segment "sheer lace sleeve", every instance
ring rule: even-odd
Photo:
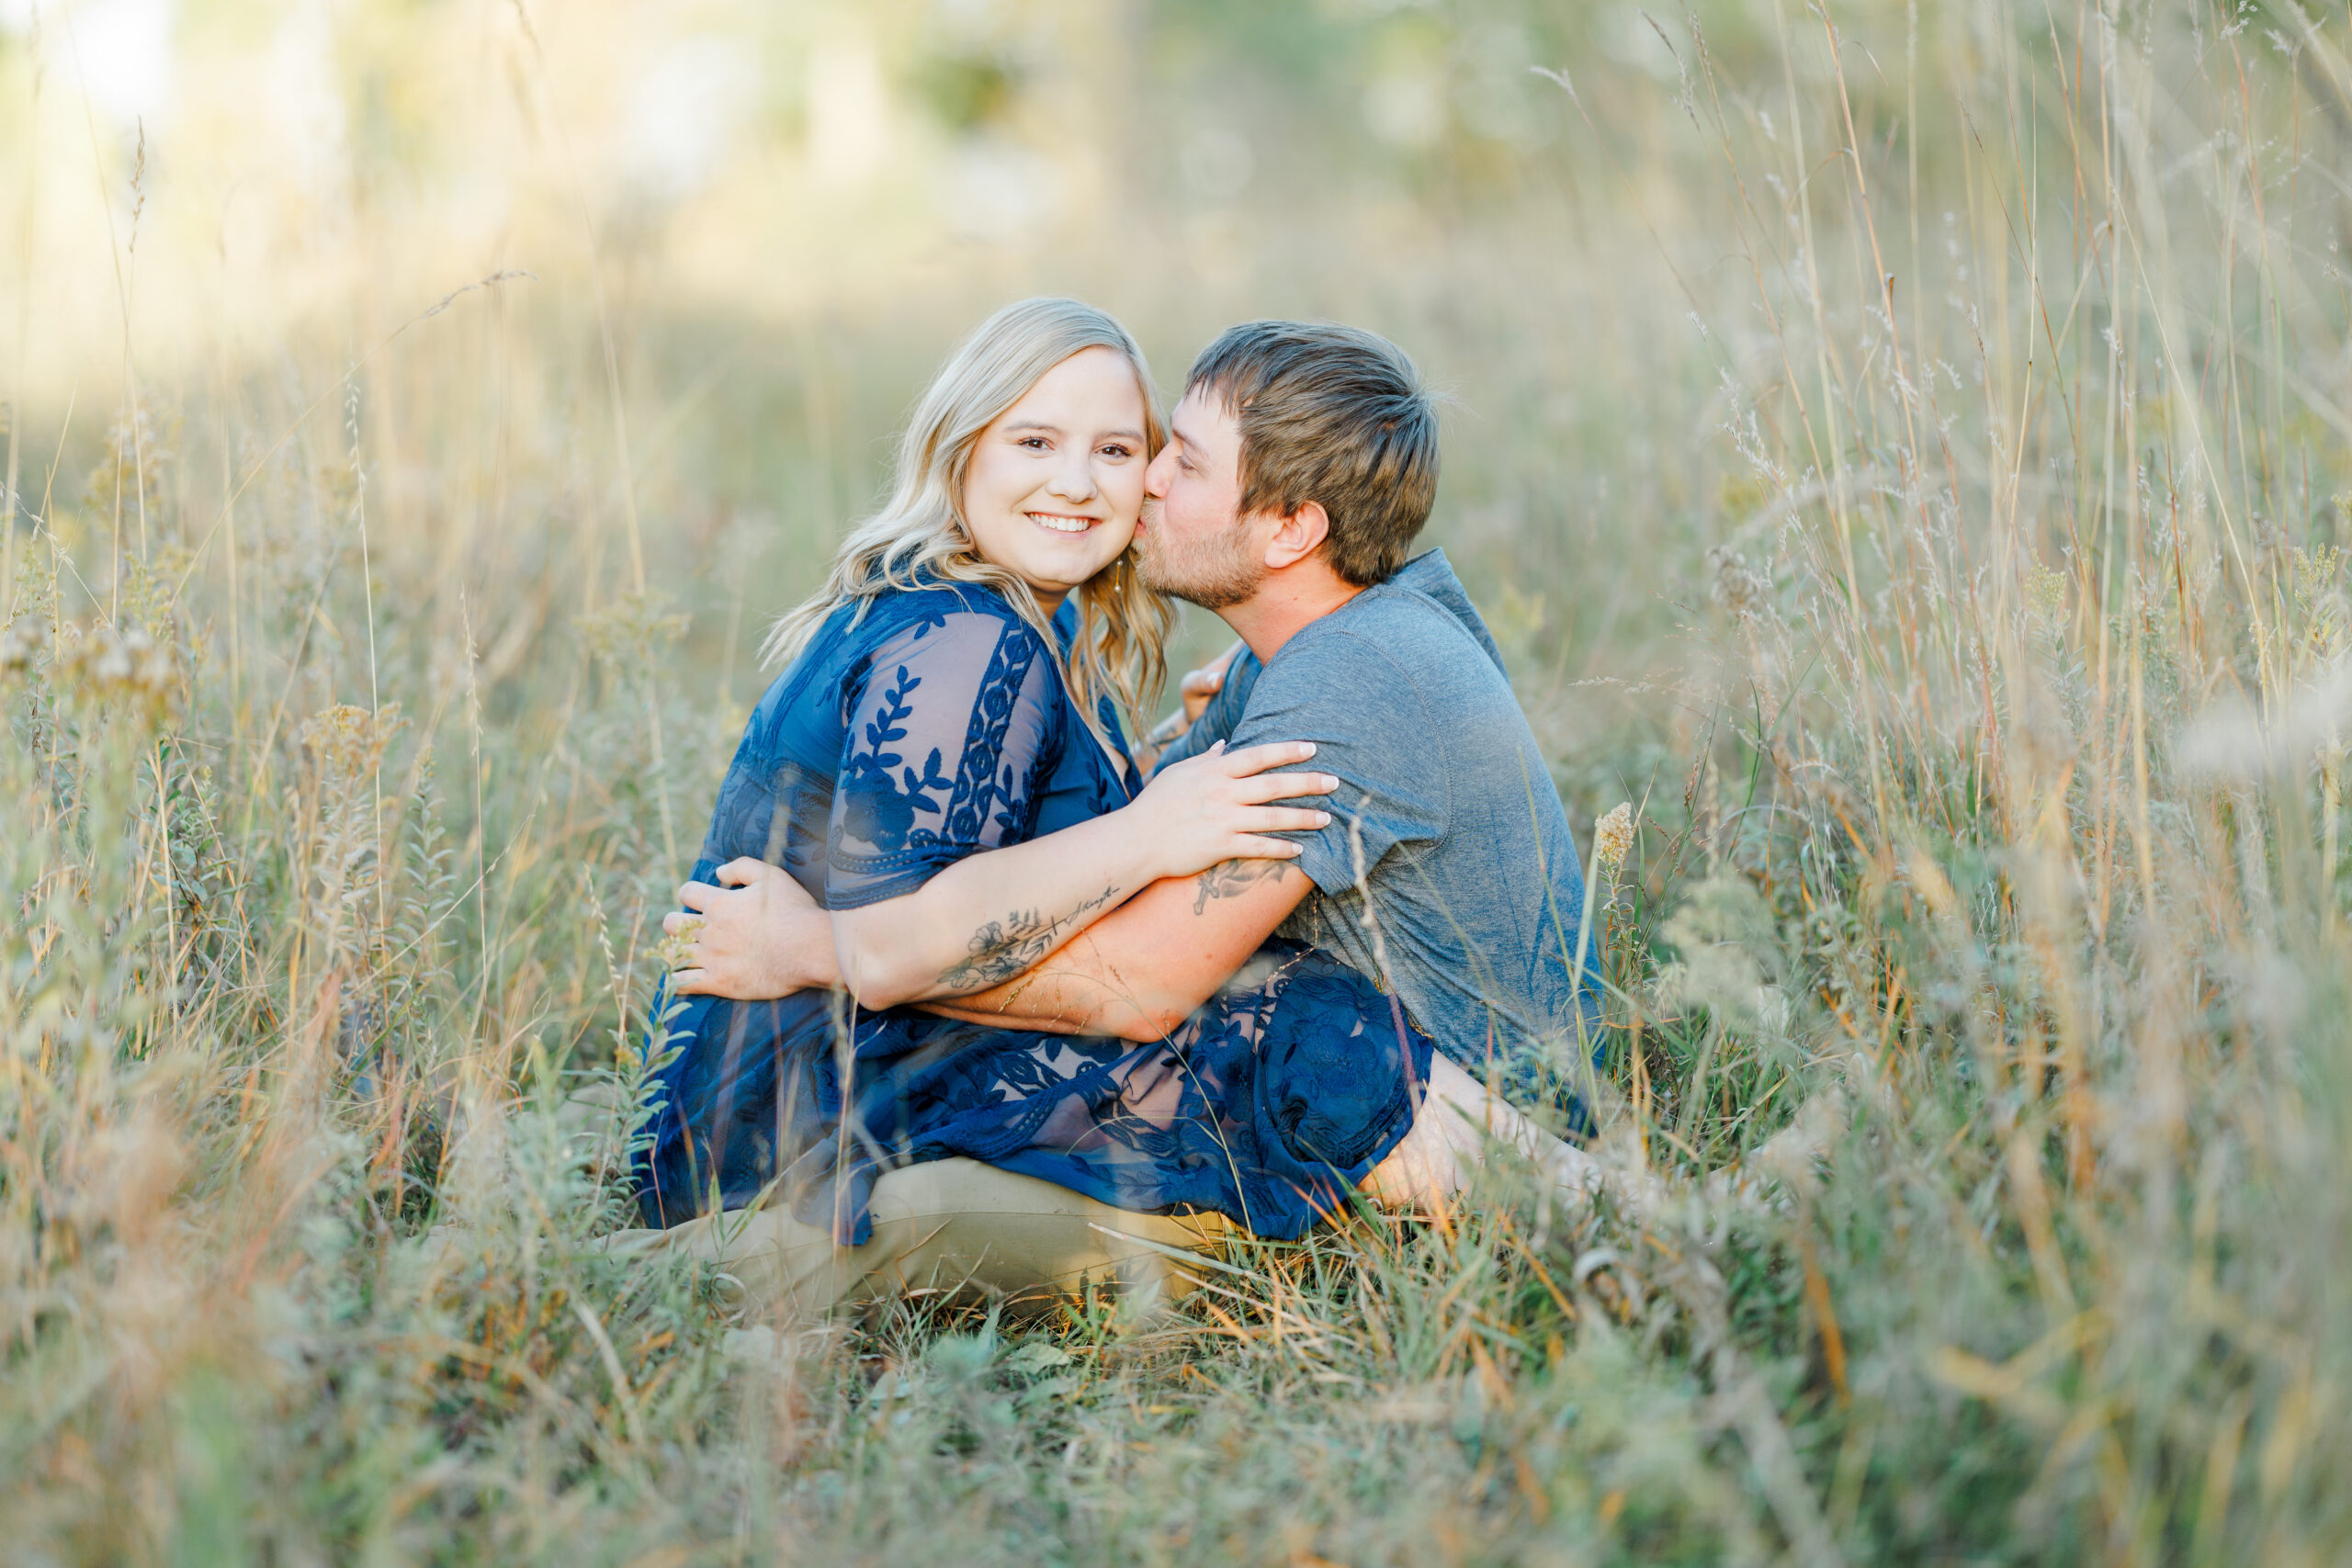
[[[831,908],[858,908],[904,895],[962,857],[1031,837],[1045,774],[1063,726],[1057,673],[1040,638],[1021,624],[978,612],[957,612],[928,619],[889,635],[869,660],[862,688],[853,694],[830,827],[826,890]]]

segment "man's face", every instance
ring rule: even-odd
[[[1237,419],[1221,400],[1197,388],[1186,394],[1170,418],[1170,439],[1148,467],[1137,537],[1139,577],[1146,586],[1216,611],[1241,602],[1255,594],[1266,572],[1261,530],[1238,515],[1240,492],[1239,466],[1240,438]]]

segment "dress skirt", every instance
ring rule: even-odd
[[[715,1209],[779,1201],[847,1246],[866,1241],[873,1181],[898,1167],[961,1155],[1043,1179],[1125,1210],[1149,1213],[1218,1212],[1263,1238],[1293,1238],[1347,1206],[1349,1193],[1410,1129],[1433,1045],[1370,980],[1314,949],[1277,940],[1165,1040],[1149,1043],[989,1027],[899,1009],[859,1014],[839,992],[805,992],[773,1002],[691,998],[668,1021],[682,1051],[661,1073],[650,1147],[639,1156],[640,1204],[649,1225],[668,1226]]]

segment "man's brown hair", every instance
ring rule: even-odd
[[[1203,390],[1234,412],[1239,430],[1240,513],[1292,514],[1308,502],[1320,502],[1330,521],[1325,549],[1335,573],[1358,587],[1382,582],[1397,571],[1431,510],[1440,467],[1435,406],[1405,353],[1377,334],[1335,324],[1261,320],[1231,327],[1203,351],[1189,372],[1185,391]]]

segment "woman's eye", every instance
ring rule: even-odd
[[[1045,450],[1046,443],[1043,436],[1032,436],[1021,438],[1017,444],[1024,447],[1035,450]]]
[[[1105,446],[1102,450],[1105,456],[1114,458],[1123,459],[1133,455],[1131,448],[1116,443]]]

